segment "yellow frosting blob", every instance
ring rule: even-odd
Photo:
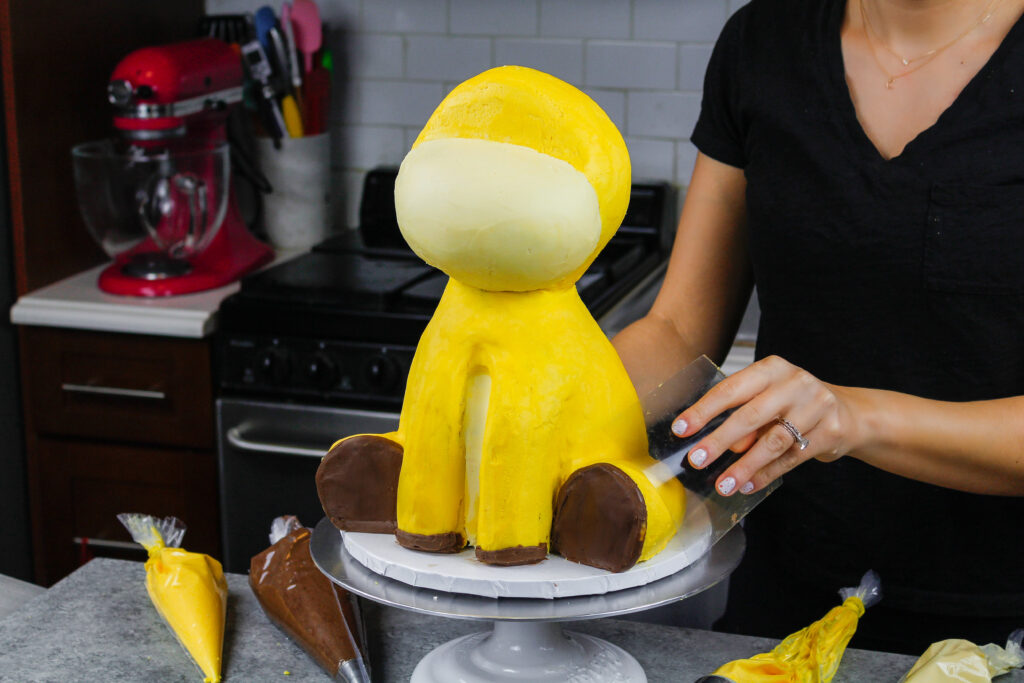
[[[458,85],[438,106],[413,145],[413,149],[430,140],[449,138],[469,138],[521,145],[566,162],[585,175],[597,194],[602,229],[593,256],[604,246],[618,228],[628,206],[631,184],[631,171],[628,151],[620,133],[602,109],[589,97],[573,86],[543,72],[521,66],[504,66],[486,71]],[[566,286],[578,280],[591,262],[591,257],[556,285]]]
[[[150,556],[145,565],[147,591],[158,612],[171,628],[180,642],[202,671],[205,683],[218,683],[221,679],[222,655],[227,595],[227,586],[220,562],[207,555],[164,546],[160,544],[147,548]]]
[[[405,158],[395,183],[395,210],[401,230],[410,247],[425,261],[463,282],[483,289],[503,291],[524,291],[552,286],[567,277],[589,258],[601,238],[601,222],[597,194],[585,175],[566,162],[525,146],[475,139],[433,139],[417,146]]]

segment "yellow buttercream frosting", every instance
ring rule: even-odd
[[[397,512],[398,529],[423,536],[458,531],[486,551],[549,542],[553,501],[559,487],[574,470],[599,462],[615,463],[638,484],[647,506],[647,531],[640,559],[647,559],[661,550],[681,523],[685,505],[684,490],[675,479],[656,489],[642,473],[653,462],[648,454],[644,419],[637,395],[616,353],[573,288],[520,293],[484,291],[450,280],[436,312],[419,342],[409,377],[397,439],[405,448],[399,484]],[[464,418],[482,376],[488,377],[486,419],[481,434],[466,430]],[[467,472],[478,472],[478,494],[467,498]],[[478,462],[469,459],[475,449]]]
[[[227,585],[220,562],[207,555],[165,545],[161,532],[152,523],[148,525],[137,516],[134,528],[125,522],[136,541],[143,545],[149,554],[145,566],[147,591],[156,610],[173,631],[178,640],[203,672],[205,683],[219,683],[221,679],[222,655],[227,597]]]
[[[403,234],[416,252],[451,276],[439,304],[419,342],[408,377],[399,429],[385,436],[403,447],[397,494],[397,529],[409,537],[461,537],[485,553],[521,548],[549,548],[555,500],[563,483],[578,469],[597,463],[614,464],[635,483],[643,499],[639,561],[659,553],[681,525],[685,509],[684,489],[675,478],[655,486],[643,473],[650,465],[645,422],[637,394],[615,350],[581,300],[574,285],[620,225],[627,206],[631,184],[629,157],[620,133],[596,103],[574,87],[542,72],[520,67],[503,67],[485,72],[456,87],[434,112],[402,165],[396,183],[396,211]]]
[[[596,192],[602,221],[601,235],[592,257],[559,282],[558,286],[569,286],[576,282],[618,228],[628,206],[631,184],[631,169],[628,151],[619,131],[601,108],[587,95],[570,84],[543,72],[520,66],[504,66],[486,71],[460,84],[449,93],[432,115],[414,143],[413,149],[431,139],[470,138],[525,146],[571,165],[585,175]]]

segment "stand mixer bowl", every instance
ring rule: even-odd
[[[191,269],[190,260],[205,249],[222,225],[228,205],[230,162],[228,144],[197,146],[132,145],[113,139],[80,144],[72,149],[75,185],[80,210],[91,235],[110,257],[119,263],[125,275],[150,280],[186,275]]]

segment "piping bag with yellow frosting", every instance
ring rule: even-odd
[[[1024,667],[1024,629],[1018,629],[1010,635],[1004,648],[991,643],[980,647],[969,641],[961,639],[948,639],[934,643],[925,651],[906,675],[900,679],[900,683],[987,683],[1011,670]]]
[[[770,652],[756,655],[750,658],[728,662],[713,673],[740,683],[829,683],[835,675],[847,646],[865,609],[881,599],[880,581],[876,573],[870,570],[862,579],[859,586],[839,590],[844,603],[832,609],[821,619],[786,638]]]
[[[221,679],[222,653],[226,612],[227,586],[220,562],[207,555],[186,551],[180,547],[186,526],[177,518],[169,517],[162,519],[135,513],[118,514],[119,521],[127,528],[133,539],[148,551],[148,559],[145,565],[147,590],[154,606],[204,675],[204,683],[219,683]]]

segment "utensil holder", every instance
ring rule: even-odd
[[[257,138],[257,147],[262,171],[273,188],[272,192],[264,196],[263,209],[263,227],[267,239],[276,249],[291,250],[307,249],[325,239],[332,230],[332,201],[330,185],[330,137],[328,132],[316,135],[282,139],[280,149],[276,148],[270,138]]]

